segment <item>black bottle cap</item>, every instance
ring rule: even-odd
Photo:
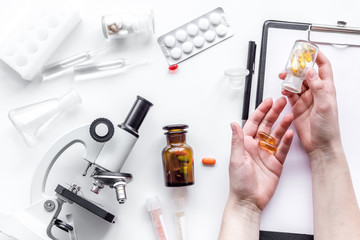
[[[123,129],[131,133],[137,137],[138,137],[138,132],[139,128],[148,112],[151,106],[154,106],[151,102],[140,96],[137,96],[137,98],[135,102],[127,116],[124,122],[119,126]]]

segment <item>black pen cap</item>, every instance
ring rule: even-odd
[[[138,131],[141,125],[151,106],[154,106],[151,102],[140,96],[137,96],[137,98],[126,118],[124,122],[119,127],[129,132],[135,136],[138,137]]]

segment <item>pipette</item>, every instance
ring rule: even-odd
[[[90,79],[94,78],[107,76],[119,73],[127,69],[127,67],[133,66],[147,62],[149,61],[145,60],[141,60],[137,59],[133,60],[120,58],[116,60],[110,61],[103,63],[91,63],[82,65],[78,65],[74,67],[74,78],[76,81]]]
[[[104,48],[100,49],[91,51],[88,51],[78,54],[72,56],[53,63],[47,65],[43,67],[41,71],[42,73],[42,77],[44,81],[48,80],[56,75],[60,74],[60,73],[73,67],[78,64],[83,63],[106,51],[109,48]]]

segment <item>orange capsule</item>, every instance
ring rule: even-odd
[[[268,134],[262,131],[259,131],[258,134],[259,138],[264,141],[270,144],[275,145],[276,143],[276,142],[275,138]]]
[[[259,146],[263,149],[264,149],[271,153],[275,154],[277,150],[277,147],[264,141],[260,140],[259,142]]]
[[[216,163],[216,159],[214,158],[202,158],[202,163],[208,165],[214,165]]]

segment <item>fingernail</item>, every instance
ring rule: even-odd
[[[234,135],[236,132],[236,128],[235,123],[232,122],[230,125],[233,133]]]
[[[310,69],[308,75],[310,79],[315,79],[317,74],[317,73],[314,69]]]

